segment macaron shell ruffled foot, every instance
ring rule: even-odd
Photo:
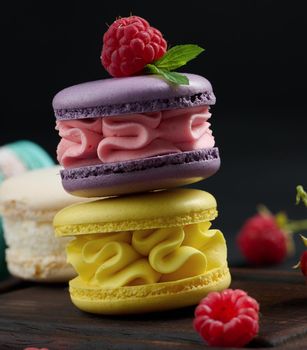
[[[66,249],[68,260],[79,275],[70,282],[70,293],[73,303],[82,310],[94,313],[111,314],[137,313],[172,309],[195,304],[210,291],[222,290],[230,285],[230,276],[227,264],[227,251],[225,241],[221,231],[210,228],[211,222],[217,215],[215,198],[207,192],[189,189],[177,189],[136,195],[105,199],[71,206],[60,211],[54,218],[54,226],[57,235],[62,237],[74,235],[75,239],[69,243]]]

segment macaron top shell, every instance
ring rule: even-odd
[[[61,236],[123,231],[156,228],[180,226],[200,222],[213,220],[217,215],[215,198],[210,194],[201,190],[189,189],[174,189],[176,190],[160,191],[144,194],[125,196],[117,198],[110,198],[84,203],[73,205],[63,209],[57,213],[54,219],[54,224],[56,235]]]
[[[215,99],[210,82],[205,78],[201,76],[192,74],[183,74],[189,78],[189,85],[173,85],[167,82],[157,75],[148,75],[119,78],[112,78],[83,83],[69,87],[59,92],[53,99],[53,106],[57,119],[73,119],[125,114],[136,112],[150,112],[165,109],[191,107],[199,105],[211,105],[215,103]]]

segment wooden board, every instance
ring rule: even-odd
[[[111,317],[92,315],[81,312],[72,305],[65,285],[40,285],[28,283],[19,283],[15,280],[11,284],[6,282],[6,288],[0,288],[0,349],[22,349],[28,346],[46,347],[50,350],[73,349],[144,349],[148,350],[165,349],[176,349],[180,350],[203,349],[205,345],[192,327],[194,307],[169,312],[125,317]],[[301,275],[297,272],[290,272],[240,269],[232,269],[233,280],[232,288],[240,288],[247,291],[261,303],[261,315],[260,334],[249,346],[260,348],[275,347],[279,349],[307,349],[307,288]]]

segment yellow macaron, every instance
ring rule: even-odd
[[[219,230],[210,229],[211,221],[217,216],[216,201],[212,195],[204,191],[191,189],[176,189],[121,197],[104,199],[73,205],[61,210],[54,218],[56,236],[76,236],[67,246],[67,259],[79,275],[70,282],[70,293],[73,303],[80,309],[88,312],[106,314],[125,314],[158,311],[193,305],[211,291],[217,291],[227,288],[230,283],[230,275],[227,264],[227,250],[224,236]]]

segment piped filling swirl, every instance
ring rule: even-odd
[[[114,288],[148,284],[179,280],[199,275],[221,266],[226,263],[226,244],[222,233],[218,230],[210,229],[210,221],[179,227],[97,234],[79,236],[69,243],[67,247],[67,260],[74,268],[82,281],[90,286],[104,288]]]
[[[196,107],[170,110],[148,113],[138,113],[127,115],[112,116],[101,118],[93,118],[70,120],[58,120],[56,126],[61,139],[57,149],[57,158],[60,164],[66,168],[146,158],[148,157],[214,147],[215,141],[208,121],[211,116],[209,112],[209,106]]]

